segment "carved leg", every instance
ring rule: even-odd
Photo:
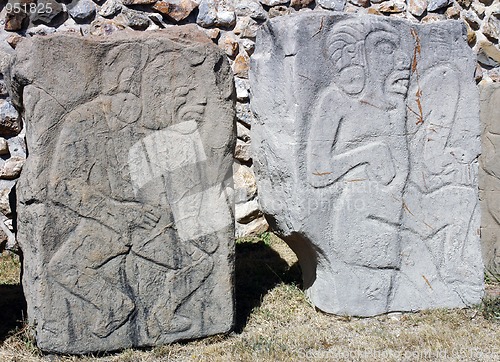
[[[192,254],[192,264],[185,267],[172,273],[167,280],[165,287],[164,298],[159,299],[153,308],[151,313],[152,317],[148,322],[148,328],[150,336],[157,336],[163,332],[173,333],[188,330],[191,326],[190,318],[176,313],[177,309],[197,290],[212,271],[213,267],[213,262],[210,256],[198,250],[198,251]]]
[[[92,332],[103,339],[125,323],[135,308],[133,301],[121,291],[119,279],[114,283],[107,281],[103,276],[102,266],[116,258],[124,258],[129,249],[120,243],[117,235],[110,236],[110,229],[102,230],[103,226],[93,221],[83,220],[54,255],[49,263],[48,268],[49,275],[60,285],[70,293],[92,305],[97,309],[96,321],[92,328]],[[118,271],[113,275],[119,275]]]

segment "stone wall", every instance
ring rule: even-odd
[[[126,29],[141,31],[162,29],[180,24],[195,23],[207,33],[209,37],[223,49],[229,60],[235,76],[237,103],[237,142],[235,154],[235,171],[237,236],[263,232],[268,227],[258,208],[258,193],[253,172],[250,142],[250,129],[253,119],[249,106],[250,94],[248,79],[249,61],[254,51],[256,31],[268,19],[292,13],[321,10],[333,10],[351,13],[364,13],[408,19],[413,22],[427,23],[449,19],[464,19],[467,28],[469,44],[478,55],[476,81],[490,82],[500,80],[500,49],[498,43],[500,35],[500,3],[490,0],[392,0],[388,1],[372,0],[206,0],[110,0],[103,1],[81,0],[66,1],[39,0],[35,6],[36,0],[12,0],[2,6],[0,14],[0,48],[3,68],[8,59],[5,55],[14,52],[16,45],[22,38],[58,32],[70,32],[79,34],[83,37],[91,35],[105,36]],[[16,196],[11,191],[20,173],[26,153],[23,140],[22,121],[10,102],[2,77],[0,80],[0,140],[0,211],[6,222],[0,222],[0,243],[4,244],[10,238],[11,248],[13,243],[12,206]]]

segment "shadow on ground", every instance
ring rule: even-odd
[[[15,285],[7,284],[5,285],[0,285],[0,344],[3,343],[8,336],[23,325],[23,318],[25,307],[25,301],[21,285]]]
[[[268,245],[262,241],[256,242],[241,242],[236,244],[236,260],[235,264],[236,274],[236,315],[235,332],[241,334],[253,309],[261,304],[263,297],[272,289],[277,285],[281,283],[294,284],[302,288],[301,273],[298,263],[296,263],[290,267],[284,259]]]

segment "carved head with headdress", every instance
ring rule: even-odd
[[[113,129],[118,129],[122,128],[124,124],[130,124],[138,120],[142,111],[139,97],[141,93],[141,72],[147,57],[143,47],[139,44],[133,47],[128,44],[124,44],[113,48],[107,53],[104,63],[103,62],[101,87],[103,96],[102,103],[105,108],[109,126]]]
[[[409,71],[410,59],[399,51],[400,39],[396,28],[386,23],[379,21],[372,21],[365,24],[355,20],[347,20],[334,25],[327,40],[330,58],[333,64],[335,73],[335,81],[338,87],[348,94],[356,96],[371,88],[379,87],[383,92],[406,93],[407,84],[400,84],[396,87],[394,83],[409,77]],[[391,74],[401,72],[396,79],[392,79]]]
[[[196,50],[192,47],[180,52],[165,52],[153,55],[144,69],[142,80],[143,123],[147,129],[162,129],[177,123],[189,120],[200,121],[203,117],[206,104],[206,98],[203,87],[198,86],[194,67],[203,63],[205,59],[204,48]]]

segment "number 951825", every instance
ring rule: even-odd
[[[39,4],[33,3],[10,3],[10,2],[5,5],[6,12],[11,13],[22,13],[20,12],[29,13],[36,13],[40,14],[47,13],[51,13],[53,10],[51,3],[37,3]]]

